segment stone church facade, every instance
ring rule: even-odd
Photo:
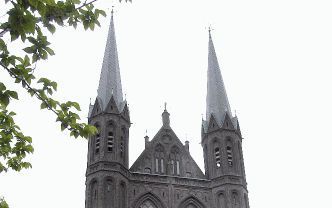
[[[220,70],[211,35],[209,31],[208,82],[206,104],[206,120],[202,120],[201,140],[204,156],[205,170],[204,174],[189,153],[189,142],[182,143],[172,129],[170,123],[170,116],[166,108],[162,114],[162,125],[159,131],[151,140],[146,136],[144,150],[130,168],[128,163],[129,151],[129,143],[130,115],[126,100],[123,99],[120,72],[113,20],[112,14],[98,89],[98,94],[94,104],[90,105],[88,123],[97,127],[98,133],[89,140],[87,169],[86,174],[86,195],[85,208],[249,208],[248,194],[242,150],[242,137],[237,117],[232,115]]]

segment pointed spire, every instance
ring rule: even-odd
[[[208,65],[207,82],[207,86],[206,109],[206,119],[208,123],[212,114],[220,125],[225,116],[226,112],[231,116],[231,110],[227,96],[219,65],[214,46],[211,35],[211,29],[209,26],[209,38]]]
[[[112,96],[113,96],[119,109],[121,103],[123,102],[123,98],[121,82],[120,71],[119,65],[117,48],[115,34],[113,18],[113,8],[112,8],[110,25],[109,28],[106,46],[105,49],[102,67],[99,83],[98,92],[98,97],[101,102],[102,108],[105,109]]]

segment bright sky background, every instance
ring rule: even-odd
[[[115,3],[115,24],[123,88],[129,103],[132,125],[130,129],[130,165],[144,148],[145,129],[151,139],[161,126],[161,114],[166,100],[171,117],[171,126],[182,141],[189,140],[191,153],[202,169],[203,159],[200,143],[201,115],[205,113],[206,80],[208,39],[207,27],[211,24],[213,38],[231,106],[237,112],[243,136],[243,148],[251,208],[263,208],[298,207],[305,208],[332,207],[330,198],[332,182],[331,120],[332,116],[331,82],[332,58],[332,2],[327,0],[180,0],[153,1],[149,0],[133,0],[133,4],[119,3],[107,0],[99,0],[98,4],[110,14],[111,8]],[[69,138],[68,132],[60,132],[60,128],[51,112],[41,111],[36,101],[20,91],[20,101],[15,101],[11,108],[17,112],[16,120],[26,134],[32,136],[35,152],[30,158],[34,168],[17,173],[11,171],[0,176],[0,195],[4,196],[12,208],[50,208],[67,207],[84,208],[87,140]],[[57,29],[57,33],[50,38],[56,54],[45,63],[38,64],[37,75],[49,77],[59,83],[57,98],[78,101],[82,108],[81,114],[85,121],[90,98],[95,99],[110,17],[100,19],[102,26],[93,32],[83,32],[82,28],[75,30],[68,27]],[[10,82],[8,75],[0,70],[0,80]],[[0,15],[5,13],[2,1]],[[14,84],[10,84],[12,89],[20,89]]]

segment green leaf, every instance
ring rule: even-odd
[[[50,87],[51,85],[52,87],[56,92],[57,88],[57,83],[53,81],[50,83]]]
[[[8,106],[9,102],[9,97],[3,94],[0,94],[0,104],[3,104],[5,107]]]
[[[45,102],[41,103],[41,104],[40,108],[43,109],[47,108],[47,104]]]
[[[32,63],[35,63],[38,59],[39,61],[39,56],[37,54],[33,54],[32,59]]]
[[[53,35],[55,33],[56,29],[56,27],[54,25],[50,24],[49,25],[48,23],[47,28]]]
[[[105,17],[106,17],[106,12],[102,10],[96,9],[95,10],[95,14],[100,14]]]
[[[16,40],[17,38],[18,40],[19,34],[15,32],[10,31],[12,32],[10,32],[11,38],[11,40],[12,42]]]
[[[35,53],[35,51],[36,51],[34,46],[30,46],[32,47],[27,47],[23,49],[26,53],[31,54],[31,53]]]
[[[53,93],[52,89],[48,88],[47,89],[47,93],[51,95],[53,94]]]
[[[43,0],[46,4],[52,6],[56,6],[57,5],[54,0]]]
[[[49,54],[53,56],[54,55],[55,55],[54,51],[50,48],[49,47],[45,47],[45,49]]]
[[[17,100],[18,100],[18,95],[16,91],[8,91],[9,96]]]
[[[61,129],[62,131],[66,129],[68,125],[63,123],[61,123]]]
[[[92,21],[92,24],[91,22],[89,27],[93,32],[95,25]]]
[[[73,102],[71,103],[73,107],[77,109],[79,111],[81,111],[80,106],[77,102]]]
[[[26,55],[25,55],[23,64],[24,66],[25,67],[31,66],[30,65],[30,60],[28,56]]]
[[[0,81],[0,92],[6,90],[6,86],[2,83]]]
[[[75,4],[78,4],[82,1],[78,0],[71,0],[71,2]]]

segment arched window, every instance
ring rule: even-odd
[[[175,147],[172,147],[170,156],[171,164],[171,174],[174,175],[180,175],[180,152],[178,147],[174,146]]]
[[[219,147],[215,147],[215,155],[216,165],[217,167],[221,167],[221,161],[220,148]]]
[[[108,126],[107,141],[107,152],[113,152],[114,144],[114,140],[115,136],[114,138],[115,127],[113,123],[111,122],[109,122]]]
[[[249,204],[248,197],[246,193],[244,193],[244,194],[245,208],[249,208]]]
[[[147,200],[143,202],[142,205],[139,206],[139,208],[157,208],[151,200]]]
[[[218,207],[222,208],[226,208],[227,206],[227,204],[225,203],[227,203],[225,194],[222,192],[223,193],[219,193],[218,197],[218,201],[219,205]]]
[[[232,167],[233,165],[233,155],[232,144],[230,140],[228,140],[227,143],[226,150],[227,156],[227,160],[229,167]]]
[[[126,129],[127,128],[123,127],[121,129],[120,145],[120,156],[123,157],[124,157],[125,145],[125,139],[124,139],[126,135]]]
[[[190,197],[181,202],[179,206],[177,207],[190,208],[201,208],[206,207],[196,198],[194,197]]]
[[[165,172],[164,165],[164,158],[165,152],[164,148],[161,144],[157,144],[159,145],[156,145],[155,150],[155,169],[156,173],[163,173]]]
[[[214,143],[214,156],[216,165],[218,168],[221,167],[221,152],[219,144],[216,140]]]
[[[187,161],[186,164],[185,169],[186,167],[186,177],[192,177],[192,172],[191,165],[189,161]]]
[[[107,178],[106,180],[105,178],[104,187],[104,207],[107,208],[111,208],[113,207],[114,199],[114,189],[113,180],[111,178]]]
[[[100,138],[101,140],[100,135],[100,131],[101,133],[100,129],[101,130],[99,125],[97,123],[95,127],[97,128],[97,133],[95,137],[95,154],[99,154],[100,150]]]
[[[120,184],[120,189],[119,206],[120,204],[119,208],[126,208],[126,184],[122,181]]]
[[[237,191],[232,191],[232,199],[231,197],[232,204],[234,208],[239,208],[240,206],[239,196]]]
[[[93,208],[98,207],[98,182],[95,180],[93,180],[90,184],[90,207]]]
[[[134,203],[132,207],[139,208],[163,208],[165,207],[159,197],[157,197],[150,192],[149,192],[138,198]],[[164,193],[163,191],[163,195],[164,197]]]
[[[120,141],[120,156],[123,157],[124,151],[124,138],[125,137],[121,136]]]

